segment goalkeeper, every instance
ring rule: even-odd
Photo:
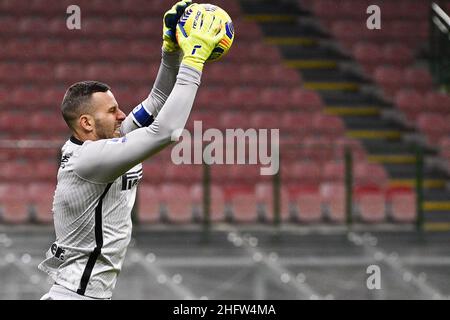
[[[201,78],[203,66],[213,49],[223,36],[222,24],[199,7],[194,7],[194,13],[197,20],[188,37],[184,32],[176,42],[175,35],[178,19],[191,1],[180,1],[164,14],[162,60],[156,80],[149,96],[126,117],[120,109],[109,87],[101,82],[85,81],[77,83],[68,88],[62,102],[62,114],[72,132],[72,136],[62,148],[62,156],[53,203],[53,210],[56,239],[46,254],[46,259],[39,265],[39,269],[47,272],[54,281],[50,291],[41,298],[45,300],[62,299],[110,299],[122,266],[132,229],[131,211],[135,201],[137,184],[142,176],[142,162],[179,138],[189,116]]]

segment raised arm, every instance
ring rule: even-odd
[[[151,125],[133,131],[121,138],[85,142],[78,155],[73,155],[79,157],[74,170],[80,177],[93,182],[104,183],[111,182],[137,164],[156,153],[174,141],[178,140],[189,116],[200,81],[204,63],[208,58],[213,49],[223,36],[223,29],[220,21],[214,21],[211,15],[201,11],[198,18],[197,28],[193,28],[189,36],[184,36],[179,42],[184,54],[175,85],[165,104]],[[193,51],[194,47],[199,49]]]
[[[137,106],[133,110],[122,123],[121,130],[122,134],[124,135],[138,128],[149,126],[154,120],[165,103],[174,86],[180,65],[180,61],[183,53],[176,40],[175,34],[177,22],[187,6],[191,4],[192,0],[184,0],[178,2],[170,9],[165,13],[163,20],[163,26],[162,39],[163,39],[161,64],[153,87],[148,97]]]

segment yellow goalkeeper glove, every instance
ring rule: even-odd
[[[180,23],[177,24],[177,32],[176,32],[178,43],[184,54],[182,61],[182,63],[192,67],[200,71],[201,73],[205,62],[209,57],[213,50],[223,37],[225,33],[225,29],[222,25],[222,21],[214,16],[213,14],[204,10],[202,6],[196,5],[190,6],[193,10],[192,15],[195,17],[189,35],[186,32]]]
[[[192,2],[192,0],[183,0],[185,1],[180,1],[173,5],[171,9],[167,11],[164,15],[163,22],[163,50],[166,52],[174,52],[179,50],[180,48],[177,43],[176,38],[176,26],[179,19],[184,12],[187,6],[189,6]]]

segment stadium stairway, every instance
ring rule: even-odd
[[[419,135],[412,129],[404,125],[391,115],[396,113],[394,106],[380,98],[373,89],[377,87],[369,80],[363,76],[353,58],[339,50],[338,44],[328,33],[323,31],[315,16],[307,10],[299,6],[297,2],[260,0],[241,0],[241,5],[247,20],[258,22],[264,34],[265,42],[278,47],[286,65],[299,71],[303,79],[303,87],[318,91],[326,105],[325,113],[341,116],[345,123],[347,136],[358,139],[363,142],[369,155],[368,161],[382,164],[388,173],[390,186],[406,186],[415,187],[416,171],[416,158],[417,140],[408,138]],[[424,213],[425,231],[450,231],[450,191],[446,188],[449,180],[448,173],[425,164],[424,173]],[[425,163],[436,155],[436,150],[425,149]]]

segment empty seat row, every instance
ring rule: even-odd
[[[88,14],[106,16],[121,16],[125,13],[130,16],[160,16],[172,6],[175,2],[172,0],[156,1],[134,0],[116,0],[112,2],[104,0],[79,0],[75,1],[65,0],[52,2],[48,2],[44,0],[32,0],[28,1],[22,0],[15,1],[7,0],[0,1],[0,11],[15,15],[26,16],[31,16],[36,15],[43,16],[47,16],[65,13],[68,7],[73,4],[79,6],[82,11]],[[241,9],[237,1],[228,1],[218,0],[213,3],[223,8],[233,17],[241,16]]]
[[[376,3],[382,13],[382,19],[387,21],[394,20],[427,20],[431,2],[431,1],[404,0],[402,1],[376,1],[376,2],[368,0],[345,0],[337,2],[332,0],[320,0],[312,2],[311,6],[309,7],[316,15],[325,20],[341,20],[346,19],[366,21],[368,15],[366,12],[368,7]],[[300,4],[302,4],[303,0],[299,0]]]
[[[194,111],[209,112],[219,112],[232,111],[236,112],[281,111],[288,111],[311,112],[321,110],[324,106],[324,102],[317,92],[296,87],[245,87],[236,86],[226,89],[220,86],[203,86],[199,90],[194,101]],[[59,112],[59,108],[65,92],[65,87],[54,87],[17,85],[19,86],[0,87],[0,106],[2,110],[14,110],[18,109],[36,112]],[[147,97],[151,89],[148,84],[136,86],[124,85],[114,86],[114,82],[111,89],[117,101],[122,109],[127,110],[137,105]],[[277,122],[277,116],[272,121]],[[153,76],[148,74],[149,79]]]
[[[447,94],[434,91],[430,91],[423,94],[419,91],[408,89],[402,89],[396,93],[394,102],[396,106],[402,111],[412,117],[410,119],[415,121],[418,115],[423,112],[430,113],[438,113],[444,115],[450,114],[450,96]]]
[[[425,93],[432,90],[433,84],[433,80],[431,74],[427,69],[414,67],[403,69],[395,67],[386,67],[383,66],[376,68],[373,76],[375,81],[382,87],[384,95],[389,99],[393,99],[400,90],[408,89],[413,89],[423,93]]]
[[[100,17],[93,15],[87,15],[82,18],[80,22],[80,29],[68,29],[66,22],[66,17],[62,14],[57,17],[26,17],[0,16],[0,31],[5,38],[24,37],[38,37],[42,38],[49,37],[67,39],[77,37],[80,39],[100,39],[106,37],[114,37],[118,39],[138,39],[142,40],[151,39],[161,39],[162,21],[162,16],[146,16],[134,17],[121,15],[114,17]],[[257,23],[237,18],[233,18],[233,26],[240,39],[246,39],[250,41],[260,41],[263,33]]]
[[[143,184],[138,187],[139,192],[137,198],[138,218],[141,223],[168,222],[184,222],[202,221],[204,212],[203,205],[203,190],[200,184],[189,186],[174,184],[165,184],[159,185]],[[310,185],[283,187],[280,191],[280,218],[284,221],[294,221],[310,223],[328,220],[338,223],[344,222],[346,214],[345,199],[345,188],[343,184],[327,183],[319,186],[315,185]],[[215,221],[226,221],[247,222],[270,221],[274,220],[273,209],[273,190],[271,184],[265,183],[254,186],[246,185],[237,185],[222,187],[213,184],[210,190],[211,199],[210,204],[210,220]],[[7,223],[21,223],[35,221],[42,223],[51,223],[53,219],[52,214],[52,206],[55,184],[47,183],[39,183],[26,185],[20,184],[8,184],[0,183],[0,207],[1,221]],[[374,186],[362,186],[355,188],[355,206],[354,215],[364,222],[382,222],[389,218],[401,222],[412,222],[415,217],[415,194],[411,189],[401,188],[391,188],[387,190]]]
[[[391,43],[381,46],[374,43],[366,42],[361,42],[354,45],[352,51],[353,55],[358,62],[363,65],[370,74],[379,66],[384,65],[403,67],[410,65],[414,60],[414,51],[407,46],[397,43]]]
[[[150,64],[133,62],[125,63],[102,62],[85,64],[72,62],[55,64],[47,63],[7,63],[0,65],[0,81],[7,83],[45,83],[49,84],[57,82],[71,83],[85,79],[97,79],[107,83],[116,82],[136,85],[150,83],[154,78],[159,67],[159,62]],[[229,63],[220,63],[207,65],[205,73],[202,79],[206,86],[216,85],[227,86],[256,86],[293,87],[301,85],[301,77],[299,73],[276,62],[270,65],[249,64],[237,65]],[[261,78],[261,74],[266,75]]]
[[[6,40],[3,44],[3,49],[0,53],[0,59],[12,61],[18,60],[35,61],[49,60],[56,61],[84,61],[88,62],[99,61],[123,62],[135,60],[142,63],[149,63],[161,60],[161,39],[147,39],[117,40],[113,39],[101,40],[96,40],[64,41],[52,39],[33,39],[35,38],[21,39],[12,38]],[[240,63],[253,63],[257,61],[260,63],[273,63],[281,60],[280,52],[276,47],[265,44],[261,42],[250,42],[236,38],[232,48],[226,56],[226,61]]]
[[[371,30],[366,27],[366,20],[360,22],[352,21],[337,21],[331,24],[331,33],[340,41],[344,48],[350,50],[357,42],[368,41],[376,43],[382,43],[391,42],[400,43],[407,46],[412,49],[416,49],[426,41],[428,37],[428,21],[420,22],[409,21],[393,22],[382,22],[382,28],[380,29]]]

